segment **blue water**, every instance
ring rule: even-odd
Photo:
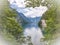
[[[18,0],[13,1],[15,0],[9,0],[10,4],[10,6],[11,8],[16,10],[18,15],[19,15],[19,16],[24,22],[22,22],[22,26],[24,29],[24,35],[25,37],[30,36],[31,37],[31,41],[33,45],[40,45],[41,43],[40,44],[40,39],[44,37],[41,30],[38,26],[39,21],[40,21],[43,14],[47,11],[47,7],[46,6],[42,6],[33,8],[32,7],[28,8],[25,7],[25,5],[24,1]],[[24,23],[25,21],[27,23]]]

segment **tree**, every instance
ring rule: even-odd
[[[41,2],[41,0],[26,0],[27,2],[26,6],[29,7],[35,7],[40,6]]]
[[[10,8],[8,4],[6,7],[5,6],[3,12],[4,14],[1,19],[2,19],[2,24],[5,29],[7,33],[8,35],[8,33],[15,37],[17,39],[22,36],[23,32],[22,28],[18,22],[17,21],[17,17],[16,19],[17,14],[16,11]]]

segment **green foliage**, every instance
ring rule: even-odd
[[[22,28],[17,21],[16,17],[17,15],[16,11],[11,9],[8,7],[7,6],[4,10],[4,16],[2,18],[2,23],[4,27],[7,32],[8,33],[9,33],[17,39],[19,39],[17,38],[22,36],[22,32],[23,32]]]
[[[52,38],[52,37],[56,30],[56,22],[57,24],[56,17],[57,17],[56,8],[55,6],[52,6],[44,15],[43,17],[46,21],[47,26],[45,30],[44,29],[44,34],[46,37],[47,38]]]
[[[36,7],[40,6],[41,2],[41,0],[27,0],[25,1],[30,1],[25,5],[28,7]]]

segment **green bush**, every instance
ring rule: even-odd
[[[47,26],[44,31],[44,36],[45,34],[46,38],[50,38],[48,39],[52,38],[54,33],[55,33],[56,29],[56,25],[57,21],[56,19],[57,17],[56,8],[57,7],[53,6],[43,15],[42,19],[43,17],[46,21]]]
[[[7,33],[8,35],[8,33],[15,37],[17,39],[22,36],[23,31],[21,26],[20,25],[17,21],[16,17],[17,15],[16,11],[11,9],[7,6],[8,7],[5,7],[3,11],[4,13],[4,14],[1,19],[2,19],[2,24],[4,27]]]

